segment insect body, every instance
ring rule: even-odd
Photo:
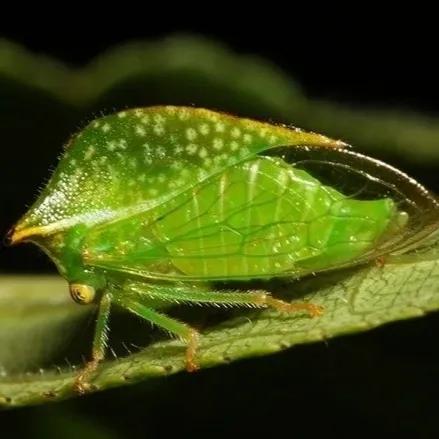
[[[157,310],[153,303],[185,303],[190,302],[274,308],[282,312],[304,311],[317,316],[322,310],[312,303],[288,303],[272,297],[268,292],[241,290],[244,281],[277,277],[296,277],[369,259],[400,247],[401,243],[420,235],[425,228],[419,213],[437,211],[436,201],[424,188],[398,171],[382,163],[345,150],[345,144],[314,133],[234,117],[207,110],[181,107],[155,107],[122,112],[96,120],[70,141],[50,181],[33,206],[11,231],[10,242],[31,241],[38,245],[50,256],[69,283],[72,298],[80,304],[99,303],[92,359],[77,378],[77,390],[87,390],[90,374],[104,356],[110,308],[114,303],[180,337],[187,343],[186,361],[188,370],[196,369],[197,331]],[[219,281],[231,286],[220,290],[213,285]]]

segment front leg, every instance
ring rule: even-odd
[[[74,388],[78,393],[83,394],[91,390],[92,388],[91,384],[89,383],[90,377],[97,368],[99,364],[104,358],[108,340],[108,323],[111,305],[112,297],[110,293],[107,292],[103,294],[100,302],[96,321],[95,332],[93,342],[92,355],[91,360],[86,363],[85,367],[81,370],[74,383]]]
[[[131,298],[122,296],[123,297],[118,298],[118,304],[122,306],[131,312],[173,335],[183,340],[186,344],[186,369],[191,372],[199,369],[198,365],[195,358],[198,345],[199,333],[194,329],[186,324],[148,307]]]

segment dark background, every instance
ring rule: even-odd
[[[48,438],[58,428],[67,428],[66,419],[84,419],[118,436],[155,437],[173,433],[185,437],[201,432],[214,437],[263,433],[274,436],[300,437],[334,435],[355,437],[388,434],[408,434],[412,437],[437,437],[439,432],[437,419],[439,394],[439,354],[436,341],[439,327],[437,315],[433,315],[423,319],[389,325],[366,334],[335,339],[326,343],[302,346],[281,354],[242,362],[188,376],[184,374],[128,388],[118,389],[87,397],[80,401],[66,402],[43,407],[22,409],[3,414],[1,428],[28,435],[35,431],[46,432]],[[253,53],[272,60],[299,82],[308,96],[327,99],[362,107],[398,107],[439,116],[439,92],[434,29],[424,20],[420,24],[415,17],[394,29],[386,20],[380,23],[379,12],[370,20],[362,23],[360,7],[357,18],[345,21],[315,20],[310,15],[306,24],[300,15],[293,15],[284,23],[278,23],[268,16],[265,22],[254,23],[247,16],[248,30],[226,20],[217,26],[174,22],[145,15],[145,24],[109,24],[102,29],[88,29],[79,21],[44,33],[33,30],[4,30],[3,36],[20,43],[33,51],[51,55],[73,65],[82,65],[113,44],[140,38],[156,39],[174,32],[192,32],[220,40],[239,53]],[[36,250],[3,249],[1,271],[43,271],[51,269],[50,263]],[[12,221],[23,210],[23,200],[17,198],[2,214]],[[2,144],[2,168],[16,162],[17,152]],[[432,189],[439,190],[439,181],[430,177],[428,183]],[[26,187],[26,175],[21,175],[20,186]],[[218,4],[204,5],[213,13]],[[422,170],[413,168],[413,172],[422,179]],[[30,199],[35,188],[28,188]]]
[[[113,23],[105,30],[78,23],[78,29],[69,24],[56,27],[44,32],[37,32],[31,27],[26,30],[0,31],[0,36],[19,42],[35,52],[50,55],[74,66],[83,65],[113,45],[140,39],[157,39],[179,33],[205,36],[225,43],[237,53],[255,54],[274,62],[296,79],[305,89],[308,95],[361,105],[415,109],[437,114],[439,110],[439,102],[436,30],[425,16],[419,19],[414,15],[410,23],[395,19],[391,22],[377,14],[372,21],[350,20],[326,21],[315,16],[308,27],[306,22],[280,22],[277,27],[264,26],[257,22],[251,30],[233,21],[221,25],[212,23],[188,22],[184,20],[149,21],[147,25],[134,24],[132,29],[124,29],[124,25],[118,27]]]

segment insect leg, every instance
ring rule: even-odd
[[[312,317],[321,315],[323,311],[321,307],[312,303],[304,302],[295,302],[291,303],[272,297],[268,292],[261,290],[242,292],[234,290],[226,291],[207,290],[197,287],[182,285],[169,287],[161,285],[160,286],[150,285],[146,288],[143,284],[133,283],[129,285],[130,290],[142,295],[161,300],[176,303],[193,302],[197,303],[216,304],[230,306],[238,306],[259,307],[263,308],[270,307],[282,312],[290,313],[303,311],[309,313]]]
[[[108,340],[108,321],[110,312],[112,296],[110,293],[104,293],[100,302],[97,317],[92,352],[92,358],[85,366],[77,377],[74,384],[75,390],[79,393],[83,394],[92,389],[89,381],[89,379],[92,373],[96,370],[98,365],[104,358]]]
[[[118,304],[137,315],[185,341],[187,343],[186,356],[186,369],[189,371],[194,371],[198,369],[198,366],[195,359],[199,335],[197,331],[188,325],[148,307],[132,299],[122,297],[118,299]]]

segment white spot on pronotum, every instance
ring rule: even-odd
[[[113,151],[117,148],[116,142],[114,140],[107,142],[107,144],[106,145],[108,150],[112,152]]]
[[[138,125],[135,127],[135,131],[138,136],[144,137],[146,135],[146,131],[144,127],[142,125]]]
[[[180,109],[179,111],[178,118],[181,120],[187,120],[189,117],[189,113],[188,111],[184,109]]]
[[[93,125],[94,128],[98,128],[100,126],[100,122],[99,121],[95,121],[93,124]]]
[[[207,156],[208,152],[207,152],[206,148],[202,147],[199,152],[199,157],[201,158],[205,158]]]
[[[179,179],[172,180],[168,183],[168,187],[171,189],[180,188],[186,185],[187,184],[187,180],[181,178],[177,178]]]
[[[145,115],[140,119],[141,123],[142,123],[146,125],[149,123],[149,116],[147,115]]]
[[[92,145],[90,146],[89,146],[84,155],[84,159],[86,160],[90,160],[92,158],[96,151],[94,146]]]
[[[245,135],[244,133],[243,140],[246,143],[251,143],[252,139],[252,136],[250,134],[246,133]]]
[[[159,124],[162,124],[165,120],[165,118],[160,114],[155,114],[154,117],[154,121]]]
[[[266,128],[261,128],[259,131],[259,133],[261,137],[265,137],[267,135],[268,129]]]
[[[219,115],[214,112],[208,110],[204,110],[203,112],[205,117],[209,120],[213,122],[217,122],[219,119]]]
[[[224,123],[220,122],[217,122],[215,125],[215,131],[218,132],[223,132],[225,131],[225,127]]]
[[[110,125],[107,123],[106,123],[102,126],[101,130],[105,133],[107,133],[110,129]]]
[[[135,116],[140,117],[142,117],[144,113],[141,109],[138,109],[134,110],[134,112]]]
[[[200,171],[199,169],[197,173],[198,175],[198,179],[201,179],[199,180],[206,178],[208,176],[208,172],[204,169],[200,169]]]
[[[186,136],[189,141],[192,141],[196,139],[197,137],[197,133],[195,129],[193,128],[187,128],[186,132]]]
[[[130,158],[129,162],[129,166],[133,168],[135,168],[137,166],[137,162],[136,158],[132,157],[133,158]]]
[[[248,156],[249,152],[248,148],[244,147],[240,149],[239,154],[242,157]]]
[[[241,136],[241,130],[239,128],[235,127],[231,130],[231,135],[233,138],[237,138]]]
[[[160,136],[164,134],[165,130],[165,129],[163,125],[164,124],[158,123],[154,126],[153,130],[156,135]]]
[[[199,130],[202,135],[208,135],[210,131],[209,125],[205,123],[200,126]]]
[[[196,153],[198,148],[198,145],[191,143],[186,146],[186,150],[188,154],[192,155]]]
[[[125,111],[121,111],[123,112],[119,112],[118,115],[119,118],[125,118],[127,116],[127,112]]]
[[[269,140],[270,143],[274,143],[278,141],[278,137],[274,135],[270,135]]]
[[[235,141],[231,141],[230,146],[231,151],[236,151],[239,147],[239,143]]]
[[[220,138],[214,138],[213,141],[213,145],[214,149],[219,150],[221,150],[223,148],[224,144],[223,140]]]
[[[127,148],[127,141],[124,139],[119,139],[117,146],[121,149],[124,150]]]
[[[156,153],[159,158],[164,158],[166,155],[166,149],[164,147],[160,146],[156,148]]]

